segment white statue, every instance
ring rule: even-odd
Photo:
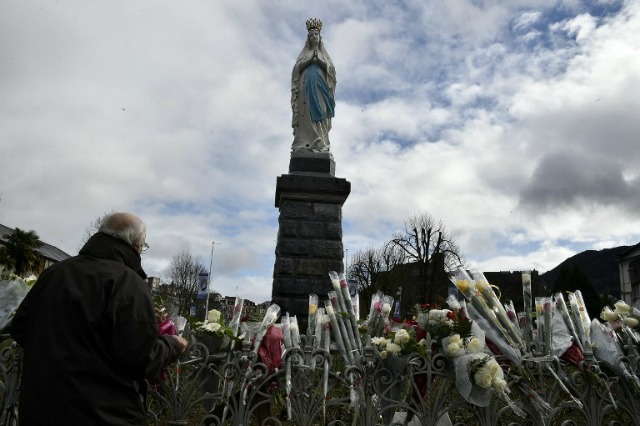
[[[298,57],[292,72],[292,90],[291,101],[293,116],[292,123],[294,138],[292,146],[292,153],[301,152],[329,152],[330,143],[328,134],[331,128],[331,120],[334,116],[335,100],[336,73],[331,59],[324,47],[320,33],[322,26],[322,21],[318,19],[309,19],[306,23],[308,33],[305,45]]]

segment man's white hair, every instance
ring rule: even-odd
[[[106,214],[102,219],[101,218],[99,232],[105,233],[126,242],[131,245],[141,245],[145,242],[146,236],[146,225],[141,219],[131,213],[123,212],[114,212]]]

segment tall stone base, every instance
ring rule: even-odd
[[[287,312],[292,316],[296,314],[301,333],[305,334],[308,315],[308,302],[310,293],[318,295],[321,307],[328,298],[327,293],[333,289],[331,282],[328,276],[329,271],[343,272],[342,213],[342,207],[350,192],[350,182],[334,176],[335,163],[330,153],[307,153],[292,155],[288,174],[278,177],[275,198],[275,205],[279,210],[279,227],[273,276],[272,301],[280,306],[283,314]]]

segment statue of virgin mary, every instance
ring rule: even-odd
[[[291,102],[293,115],[292,124],[294,139],[292,146],[292,153],[303,152],[329,152],[330,144],[328,135],[331,128],[331,120],[334,116],[335,100],[336,73],[331,59],[324,47],[320,33],[322,26],[322,21],[316,18],[307,20],[306,25],[308,33],[305,45],[298,57],[292,72],[291,83],[292,87]]]

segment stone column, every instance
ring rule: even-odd
[[[323,307],[323,301],[327,299],[327,293],[333,289],[328,273],[332,271],[343,272],[342,207],[350,192],[350,182],[334,176],[335,164],[330,153],[314,153],[292,154],[288,174],[278,177],[275,198],[275,205],[279,210],[279,227],[273,276],[272,302],[278,304],[284,312],[297,316],[302,335],[306,332],[309,294],[317,294]]]

